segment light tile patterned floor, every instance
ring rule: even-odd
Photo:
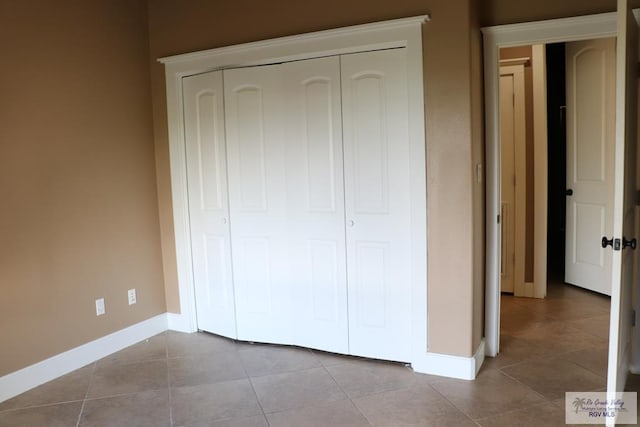
[[[548,298],[543,301],[502,296],[501,355],[486,361],[476,381],[463,381],[414,373],[403,365],[335,355],[305,349],[237,342],[205,333],[189,334],[167,332],[123,350],[104,359],[0,404],[0,426],[54,427],[59,426],[290,426],[294,427],[319,426],[564,426],[564,391],[601,390],[605,388],[609,299],[571,286],[550,285]],[[640,389],[640,380],[632,378],[629,385]]]

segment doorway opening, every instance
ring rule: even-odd
[[[615,14],[597,15],[488,28],[483,29],[485,70],[486,128],[486,159],[487,217],[486,231],[487,253],[486,278],[487,292],[485,302],[485,333],[487,356],[493,357],[500,351],[500,283],[502,262],[501,251],[503,245],[501,231],[501,197],[500,190],[501,170],[499,102],[500,49],[508,47],[546,44],[612,37],[616,36],[616,27]],[[539,207],[544,206],[544,244],[535,246],[533,250],[533,285],[547,284],[547,229],[547,163],[546,149],[547,145],[545,140],[544,149],[544,174],[537,167],[534,176],[534,204]],[[557,253],[559,245],[555,242],[548,247]],[[534,224],[540,224],[540,208],[534,220]],[[534,145],[534,154],[540,155],[539,146]],[[538,227],[538,238],[534,240],[540,242],[539,231],[542,227]],[[546,122],[543,130],[546,135],[547,127]],[[557,271],[554,265],[548,267]],[[540,193],[545,196],[540,200]],[[544,187],[544,191],[536,191]]]
[[[608,393],[618,392],[624,389],[629,372],[640,372],[639,352],[640,330],[634,327],[637,320],[638,294],[636,287],[638,258],[634,249],[637,230],[637,197],[638,179],[636,166],[638,79],[637,75],[638,29],[640,25],[640,10],[632,10],[628,2],[619,0],[617,13],[604,14],[502,26],[483,29],[485,52],[485,76],[487,191],[487,252],[485,316],[486,355],[494,357],[500,349],[500,291],[499,264],[501,259],[500,204],[500,126],[498,97],[499,49],[503,47],[560,42],[569,42],[616,37],[615,52],[615,133],[613,174],[614,192],[612,237],[605,236],[586,245],[572,243],[571,226],[567,220],[567,251],[578,248],[582,252],[579,258],[590,252],[595,253],[612,245],[613,252],[610,279],[611,290],[607,384]],[[580,232],[575,234],[580,240],[589,226],[598,222],[595,208],[581,221],[575,221]],[[581,173],[572,174],[569,168],[575,153],[568,147],[567,178],[601,174],[602,170],[584,168]],[[583,152],[585,164],[595,165],[607,156],[592,148]],[[567,219],[580,208],[583,214],[587,212],[584,205],[576,207],[567,202]],[[567,115],[567,134],[573,128]],[[546,264],[546,256],[533,261]],[[565,263],[565,276],[568,276],[569,263]],[[597,120],[587,121],[588,126],[597,124]],[[577,183],[567,182],[568,190]],[[567,137],[567,144],[571,144],[572,138]],[[591,105],[586,101],[579,105]],[[587,130],[583,135],[591,135]]]
[[[584,199],[583,188],[576,187],[576,194],[568,194],[567,181],[576,183],[575,175],[593,171],[595,165],[576,167],[575,162],[584,162],[590,158],[581,151],[594,149],[589,142],[613,144],[613,136],[591,130],[590,124],[584,125],[584,117],[614,130],[603,108],[593,108],[584,101],[576,106],[576,90],[582,97],[589,92],[606,93],[608,89],[598,85],[603,81],[601,73],[615,75],[615,71],[589,60],[592,56],[602,59],[607,55],[615,56],[613,39],[608,39],[606,55],[600,50],[601,40],[516,46],[499,49],[500,68],[499,97],[500,102],[501,210],[501,328],[500,332],[501,352],[488,366],[504,370],[525,383],[531,382],[539,386],[558,372],[540,373],[534,382],[525,372],[547,366],[540,359],[551,358],[566,371],[563,383],[566,387],[576,386],[579,378],[589,378],[593,386],[602,386],[606,380],[610,305],[610,297],[585,288],[585,284],[565,273],[565,264],[575,264],[575,240],[567,246],[567,207],[575,207],[571,197]],[[537,244],[547,247],[544,284],[534,282],[534,259]],[[545,199],[546,215],[546,235],[536,234],[535,205],[542,195]],[[578,261],[591,267],[600,260],[584,259],[589,253],[578,252]],[[535,157],[535,144],[545,144],[546,158]],[[546,170],[546,188],[542,189],[536,175]],[[567,121],[573,126],[568,136],[574,140],[567,145]],[[578,241],[592,239],[594,236],[579,236]],[[533,285],[539,288],[537,293],[528,292]],[[536,119],[535,114],[544,114],[545,120]],[[584,136],[583,128],[590,130],[591,134]],[[584,140],[577,141],[576,130]],[[576,218],[570,220],[575,231]],[[544,162],[544,168],[535,163]]]

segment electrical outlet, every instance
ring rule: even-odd
[[[105,308],[105,303],[104,298],[98,298],[100,299],[96,299],[95,303],[96,309],[96,314],[97,316],[104,315],[106,311]]]
[[[137,300],[136,296],[136,292],[135,288],[133,289],[128,290],[128,304],[131,305],[136,304]]]

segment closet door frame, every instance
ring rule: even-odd
[[[173,213],[180,307],[180,314],[168,314],[169,329],[186,332],[194,332],[198,329],[196,316],[187,185],[187,177],[182,96],[182,78],[197,74],[231,67],[262,65],[327,56],[395,48],[405,48],[407,61],[407,82],[409,97],[409,133],[411,156],[411,249],[412,329],[411,333],[412,363],[415,370],[425,372],[430,369],[426,366],[430,355],[427,350],[427,272],[426,187],[425,154],[422,25],[430,19],[428,15],[419,16],[261,41],[161,58],[159,60],[165,67]]]

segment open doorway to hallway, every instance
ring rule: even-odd
[[[606,385],[610,304],[609,296],[582,279],[574,270],[600,268],[608,282],[610,273],[600,251],[590,251],[588,245],[580,246],[584,241],[593,240],[595,234],[605,235],[611,226],[606,204],[609,199],[605,196],[602,203],[593,200],[593,189],[582,182],[604,180],[614,161],[607,147],[613,147],[615,118],[610,114],[613,107],[609,93],[615,74],[615,58],[615,39],[500,48],[500,90],[501,218],[502,227],[500,355],[486,362],[488,369],[500,369],[552,399],[564,397],[557,390],[601,388]],[[543,192],[547,208],[546,235],[542,242],[535,232],[534,205],[536,201],[535,173],[540,171],[534,163],[546,161],[547,185]],[[527,285],[533,282],[535,245],[547,246],[545,292],[534,298],[519,297]],[[542,101],[546,118],[545,140],[536,139],[533,115],[542,111],[534,104]],[[545,82],[544,94],[534,85],[536,61],[543,62]],[[546,144],[547,158],[534,156],[535,144]],[[544,55],[536,58],[535,49]],[[604,192],[613,190],[605,185]]]
[[[546,294],[546,277],[608,295],[611,294],[611,251],[603,251],[599,244],[602,237],[610,234],[613,227],[613,172],[615,136],[615,38],[602,38],[544,45],[526,45],[500,49],[500,101],[501,211],[501,291],[520,296],[543,298]]]
[[[634,14],[626,1],[618,0],[618,12],[483,28],[485,84],[487,200],[486,231],[487,253],[485,322],[486,355],[495,356],[501,351],[500,340],[501,323],[500,314],[501,297],[500,286],[501,234],[500,213],[500,146],[499,89],[499,48],[531,44],[581,41],[596,38],[616,37],[615,130],[614,183],[614,236],[603,237],[600,242],[591,240],[586,250],[595,252],[611,244],[614,253],[612,262],[611,287],[607,389],[610,393],[622,391],[629,373],[638,371],[640,364],[637,350],[640,339],[640,330],[634,327],[634,308],[640,306],[634,299],[638,258],[634,250],[634,220],[638,218],[636,205],[637,195],[636,156],[637,136],[637,28],[640,24],[640,14]],[[535,262],[547,267],[546,255],[535,258]],[[598,157],[593,151],[589,151],[591,165]],[[538,275],[547,284],[546,269],[544,276]],[[572,247],[567,238],[566,247]]]

